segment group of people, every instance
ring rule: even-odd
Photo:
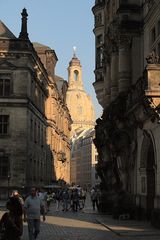
[[[22,197],[19,195],[18,191],[13,191],[12,195],[11,196],[8,200],[6,204],[6,208],[9,210],[5,213],[4,213],[0,221],[0,235],[1,233],[0,239],[3,240],[20,240],[21,237],[23,233],[23,221],[28,223],[28,226],[29,240],[35,240],[37,237],[40,231],[40,218],[41,214],[43,217],[43,221],[45,221],[45,210],[44,203],[40,198],[37,193],[37,190],[34,186],[32,189],[31,187],[30,195],[23,201]]]
[[[49,190],[48,192],[40,191],[34,187],[32,187],[29,194],[25,200],[21,197],[17,190],[13,191],[11,195],[6,204],[8,211],[4,213],[0,221],[0,240],[20,240],[23,233],[23,221],[28,223],[28,228],[29,240],[35,240],[40,232],[40,218],[42,214],[43,220],[44,222],[46,213],[50,210],[50,203],[53,201],[56,205],[56,210],[59,211],[71,211],[76,212],[84,208],[86,199],[87,192],[85,189],[73,187],[73,188],[58,189],[56,192],[52,192]],[[98,209],[99,199],[99,192],[94,188],[92,188],[90,194],[91,199],[93,208],[93,210]]]
[[[58,190],[55,195],[56,203],[56,210],[59,211],[62,207],[62,211],[66,211],[71,210],[75,212],[77,212],[79,210],[83,209],[85,205],[86,195],[87,194],[86,190],[85,190],[81,188],[71,188],[67,189],[67,188],[63,190],[61,189]]]

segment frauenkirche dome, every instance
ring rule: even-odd
[[[92,128],[95,124],[95,114],[93,104],[91,99],[89,95],[85,92],[82,79],[82,67],[80,63],[80,61],[77,57],[75,53],[74,54],[69,64],[68,71],[68,86],[66,102],[73,122],[72,127],[72,135],[74,134],[76,130],[81,129],[88,129]]]

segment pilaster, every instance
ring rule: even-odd
[[[111,101],[112,101],[117,97],[118,93],[118,64],[119,58],[118,53],[118,49],[115,43],[112,47],[111,62]]]
[[[119,81],[118,79],[119,90],[118,88],[119,93],[122,92],[124,92],[128,90],[131,84],[131,37],[127,35],[121,35],[119,39]]]

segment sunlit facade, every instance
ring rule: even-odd
[[[58,59],[54,51],[48,47],[36,44],[32,44],[29,39],[27,31],[27,11],[23,8],[22,17],[22,27],[19,37],[15,37],[13,33],[0,21],[0,188],[0,198],[7,197],[7,189],[17,189],[24,190],[33,185],[38,187],[50,184],[55,180],[62,179],[69,183],[70,180],[70,139],[69,141],[71,120],[65,101],[65,96],[67,83],[64,80],[61,89],[58,85],[59,80],[55,75],[54,71],[56,63]]]
[[[95,159],[97,155],[95,145],[93,144],[95,119],[94,107],[90,96],[86,92],[84,88],[82,76],[82,67],[80,61],[77,57],[75,51],[72,58],[69,63],[68,70],[68,88],[66,98],[67,105],[70,112],[71,116],[73,122],[71,126],[71,142],[72,146],[71,151],[71,183],[74,184],[89,188],[97,183],[96,175],[95,170]]]

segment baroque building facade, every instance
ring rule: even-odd
[[[156,220],[160,213],[160,176],[159,172],[160,168],[160,145],[159,136],[160,130],[159,119],[160,89],[159,85],[160,73],[160,2],[155,0],[150,1],[140,0],[130,0],[126,1],[120,0],[96,0],[92,9],[95,20],[94,32],[95,36],[96,60],[94,88],[99,102],[104,109],[102,117],[96,120],[96,133],[95,144],[97,148],[99,156],[99,160],[97,166],[97,171],[102,181],[101,186],[106,197],[102,204],[104,209],[107,204],[116,217],[125,212],[130,212],[131,216],[143,217],[150,219],[155,226],[160,226],[160,222]]]
[[[7,189],[9,195],[9,189],[20,189],[22,190],[34,185],[40,187],[50,184],[54,180],[63,179],[69,183],[70,157],[70,143],[69,139],[71,120],[65,101],[64,97],[66,93],[66,83],[61,84],[61,92],[59,92],[57,86],[59,78],[56,83],[55,68],[57,57],[54,51],[47,47],[37,44],[32,44],[28,37],[27,28],[27,11],[23,8],[22,15],[22,22],[21,31],[19,37],[15,37],[13,33],[0,21],[0,177],[1,181],[0,198],[6,197]]]
[[[95,171],[95,159],[97,154],[95,147],[93,143],[93,137],[95,133],[94,129],[95,121],[95,117],[93,104],[91,99],[89,95],[85,92],[83,84],[82,75],[82,67],[80,61],[77,57],[75,51],[72,58],[69,63],[68,70],[68,88],[66,98],[67,105],[70,112],[71,116],[73,122],[71,126],[71,142],[72,146],[71,151],[71,183],[85,187],[90,187],[91,185],[95,185],[96,181],[95,174],[92,173]]]

